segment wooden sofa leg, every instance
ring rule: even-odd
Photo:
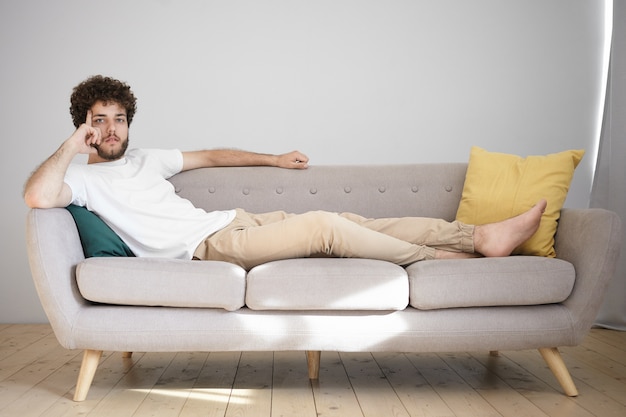
[[[314,380],[320,379],[319,378],[320,363],[321,351],[306,351],[307,358],[308,370],[309,379]]]
[[[539,351],[550,369],[563,389],[567,396],[577,396],[578,392],[576,387],[557,347],[552,348],[540,348]]]
[[[133,352],[122,352],[122,358],[127,359],[133,358],[132,357]]]
[[[80,402],[85,400],[101,358],[103,352],[98,350],[85,350],[83,356],[81,367],[79,373],[76,389],[73,401]]]

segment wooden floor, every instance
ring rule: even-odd
[[[626,333],[594,328],[580,347],[560,349],[581,394],[576,398],[566,398],[537,351],[501,352],[500,357],[492,357],[486,351],[457,354],[349,353],[322,352],[320,379],[314,383],[308,380],[305,354],[301,352],[167,353],[135,353],[131,359],[123,359],[119,353],[105,353],[86,401],[78,404],[71,400],[82,355],[81,351],[71,351],[60,347],[48,325],[0,325],[0,416],[20,417],[103,416],[109,417],[178,416],[286,416],[398,417],[403,416],[505,416],[626,417]]]

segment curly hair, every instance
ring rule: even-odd
[[[116,103],[125,109],[128,125],[130,125],[136,110],[136,99],[129,85],[118,80],[100,75],[96,75],[91,77],[77,85],[73,90],[70,101],[71,101],[70,111],[75,127],[78,128],[86,119],[88,110],[98,101],[102,101],[106,103]]]

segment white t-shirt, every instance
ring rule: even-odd
[[[167,179],[182,170],[183,162],[182,153],[178,150],[134,149],[127,152],[126,156],[116,161],[92,164],[71,164],[66,173],[65,182],[72,189],[72,204],[83,206],[97,214],[114,230],[138,257],[162,257],[184,259],[191,259],[196,248],[206,237],[228,225],[235,217],[235,210],[207,212],[193,206],[191,202],[178,196],[173,186]]]

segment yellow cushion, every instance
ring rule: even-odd
[[[548,203],[538,230],[530,239],[515,249],[512,254],[555,257],[554,238],[561,209],[566,198],[574,171],[584,154],[584,150],[572,150],[541,156],[529,156],[525,158],[514,155],[490,152],[477,147],[472,147],[462,196],[457,213],[457,220],[469,224],[479,225],[503,220],[525,212],[544,197]]]

